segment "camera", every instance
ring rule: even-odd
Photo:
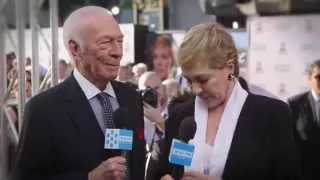
[[[151,106],[155,108],[157,108],[158,95],[156,90],[152,88],[148,88],[150,87],[147,88],[142,90],[139,90],[140,94],[141,94],[142,100]]]

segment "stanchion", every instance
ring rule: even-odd
[[[2,11],[5,4],[5,0],[0,0],[0,178],[1,180],[5,180],[7,175],[7,143],[6,138],[7,140],[6,131],[6,125],[4,117],[4,113],[3,109],[4,105],[4,98],[6,93],[7,83],[7,70],[6,72],[7,67],[5,53],[5,20],[3,16],[2,15]]]
[[[25,105],[25,76],[25,57],[26,59],[25,52],[25,13],[26,1],[16,0],[15,1],[16,17],[17,37],[18,41],[17,45],[18,49],[17,48],[18,72],[18,82],[19,86],[18,97],[18,109],[19,133],[21,130],[23,118],[23,113]]]
[[[58,30],[59,26],[58,21],[58,1],[56,0],[50,0],[50,15],[51,33],[52,44],[51,49],[51,65],[52,77],[51,75],[52,81],[52,86],[54,86],[58,84],[58,47]]]

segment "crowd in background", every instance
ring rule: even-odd
[[[18,120],[17,99],[19,91],[18,68],[17,69],[18,60],[15,52],[11,52],[6,55],[7,67],[7,80],[8,96],[7,98],[9,107],[8,108],[12,120],[18,129]],[[26,56],[25,60],[25,96],[27,100],[32,96],[32,74],[31,58]],[[59,82],[61,82],[68,77],[73,68],[71,64],[66,61],[67,60],[59,59]],[[47,68],[39,64],[39,81],[41,85],[40,92],[51,86],[46,84],[45,80],[49,73]]]

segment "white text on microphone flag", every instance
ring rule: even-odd
[[[176,139],[174,139],[173,138],[172,143],[169,156],[169,162],[173,164],[185,166],[190,166],[192,162],[194,151],[194,145],[188,144]]]
[[[104,148],[106,149],[110,149],[127,150],[132,150],[133,138],[133,132],[132,130],[122,129],[106,129],[105,134],[105,139]]]

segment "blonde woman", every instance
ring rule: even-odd
[[[183,74],[189,82],[192,92],[196,95],[194,99],[177,105],[169,109],[169,118],[166,122],[166,147],[163,153],[161,168],[158,172],[162,180],[174,179],[193,180],[215,180],[222,179],[226,180],[291,179],[298,179],[300,170],[298,164],[297,151],[293,137],[291,113],[287,105],[280,101],[257,95],[249,94],[241,87],[237,79],[239,72],[239,66],[236,47],[229,33],[222,27],[214,23],[195,25],[186,35],[178,54],[178,64],[182,69]],[[172,167],[167,160],[172,138],[178,138],[179,124],[183,118],[194,116],[197,126],[195,137],[188,142],[196,146],[191,166],[177,171],[172,178]]]

